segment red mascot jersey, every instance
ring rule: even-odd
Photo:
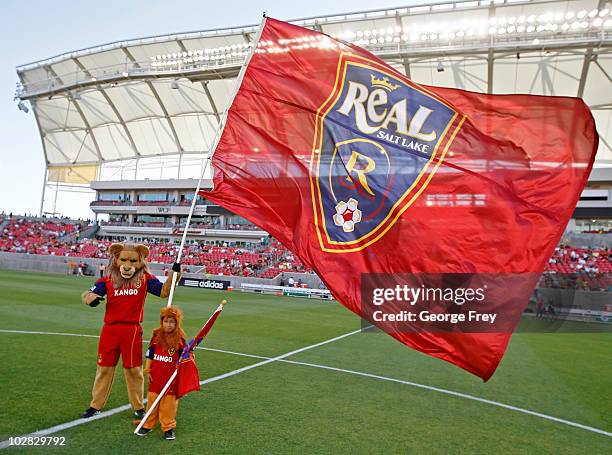
[[[153,338],[147,351],[146,357],[152,361],[151,368],[151,373],[152,380],[149,384],[148,391],[159,394],[167,382],[175,371],[178,358],[186,344],[184,339],[181,340],[179,349],[172,352],[171,353],[157,344],[156,339]],[[178,385],[176,379],[170,386],[166,394],[177,396],[176,386]]]
[[[90,290],[101,297],[107,296],[107,300],[104,320],[105,324],[122,323],[140,323],[143,319],[143,309],[147,292],[160,297],[163,284],[153,275],[145,273],[139,287],[122,287],[115,290],[111,277],[107,276],[100,278]]]

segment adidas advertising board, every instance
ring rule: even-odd
[[[222,280],[204,279],[181,278],[179,282],[179,286],[184,286],[188,287],[205,289],[222,290],[227,290],[230,285],[229,281]]]

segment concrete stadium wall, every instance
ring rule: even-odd
[[[82,261],[89,265],[97,278],[99,265],[108,263],[106,259],[78,258],[0,252],[0,269],[8,269],[67,274],[69,261],[73,259],[75,263]],[[594,310],[602,310],[605,306],[610,304],[612,293],[606,292],[571,290],[561,289],[541,288],[537,291],[548,301],[552,303],[557,307]],[[273,279],[205,274],[201,273],[184,273],[183,277],[194,278],[207,278],[228,281],[235,290],[240,290],[242,283],[272,285],[280,285],[280,275]],[[293,277],[296,282],[300,279],[311,288],[318,289],[320,280],[316,274],[284,272],[284,278]],[[149,264],[152,273],[159,276],[163,275],[163,268],[169,266],[165,264]],[[533,302],[529,306],[530,310],[534,307]]]
[[[538,293],[544,298],[545,302],[551,302],[555,307],[579,309],[584,310],[596,310],[600,311],[604,310],[606,305],[610,305],[612,298],[612,293],[608,292],[574,290],[568,289],[538,288]]]
[[[0,252],[0,269],[7,269],[33,271],[68,274],[69,264],[71,258],[76,263],[82,260],[97,274],[100,262],[106,264],[107,260],[63,257],[42,255],[35,255],[16,253],[12,253]]]
[[[6,269],[55,273],[68,274],[69,268],[69,263],[71,259],[77,264],[80,260],[87,264],[89,268],[97,278],[100,263],[106,265],[108,260],[102,259],[71,257],[0,252],[0,269]],[[251,277],[240,277],[220,275],[215,275],[199,273],[186,273],[182,275],[189,278],[208,278],[229,281],[235,289],[240,289],[241,283],[255,284],[280,285],[280,275],[273,279],[267,279]],[[318,289],[320,280],[316,274],[302,273],[291,273],[285,272],[284,276],[286,280],[292,276],[296,282],[300,279],[311,288]],[[163,269],[171,266],[167,264],[150,263],[149,267],[152,273],[159,276],[163,275]]]

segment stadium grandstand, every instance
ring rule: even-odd
[[[18,67],[18,107],[25,112],[31,110],[39,131],[46,168],[39,217],[4,216],[0,225],[0,254],[23,254],[88,261],[89,270],[96,270],[111,241],[126,239],[146,242],[152,246],[151,260],[161,273],[175,257],[199,175],[205,170],[203,188],[212,186],[210,169],[204,169],[224,111],[228,107],[240,68],[253,47],[258,25],[219,29],[186,32],[115,42],[69,52]],[[563,240],[550,260],[541,286],[612,292],[610,251],[612,242],[612,4],[604,0],[553,1],[545,0],[475,0],[366,11],[350,11],[345,14],[297,19],[290,22],[319,31],[368,49],[417,83],[499,94],[521,93],[581,97],[589,105],[598,127],[600,143],[595,166]],[[265,283],[279,285],[287,279],[316,288],[321,283],[285,248],[253,224],[199,196],[188,232],[184,263],[196,274],[266,278]],[[91,190],[92,222],[56,219],[56,202],[62,191]],[[426,204],[441,206],[479,204],[478,195],[437,195]],[[66,259],[45,270],[66,270]]]

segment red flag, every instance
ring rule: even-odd
[[[254,54],[248,62],[212,159],[215,189],[202,195],[260,226],[282,242],[321,277],[338,302],[412,348],[453,363],[487,380],[494,372],[547,259],[554,250],[590,173],[598,142],[592,116],[581,99],[522,95],[495,96],[415,84],[369,52],[320,33],[271,19],[266,19]]]
[[[211,329],[213,325],[223,309],[223,305],[225,304],[225,299],[216,309],[211,316],[200,330],[193,340],[190,341],[189,346],[189,351],[193,351],[194,348],[200,344],[205,337]]]
[[[176,396],[178,400],[183,396],[193,391],[200,391],[199,375],[193,353],[190,352],[187,359],[181,358],[178,368],[178,372],[176,380]]]
[[[193,354],[193,350],[200,344],[211,329],[223,309],[225,303],[225,299],[217,308],[194,338],[189,342],[179,358],[177,364],[177,399],[190,392],[200,390],[199,375]]]

